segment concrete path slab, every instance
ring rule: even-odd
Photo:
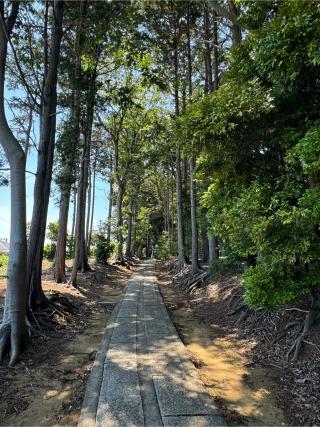
[[[78,427],[143,427],[173,426],[196,427],[221,426],[227,425],[206,390],[189,358],[165,307],[157,285],[153,262],[142,263],[130,280],[108,323],[102,345],[97,355],[89,380]]]

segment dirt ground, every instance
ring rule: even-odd
[[[203,381],[209,389],[209,393],[214,397],[230,425],[269,426],[291,425],[308,426],[320,425],[320,326],[315,326],[309,339],[310,344],[305,343],[300,359],[292,364],[285,357],[294,339],[298,327],[296,322],[304,319],[307,301],[299,306],[285,306],[273,311],[261,310],[250,312],[248,317],[238,325],[239,313],[232,315],[235,305],[230,303],[232,295],[241,295],[243,291],[239,275],[221,277],[191,295],[183,293],[178,283],[172,283],[172,276],[168,271],[169,264],[158,263],[157,270],[160,288],[171,317],[176,326]],[[284,327],[289,324],[295,325],[288,329]]]
[[[43,285],[45,292],[49,294],[56,293],[65,297],[75,306],[75,313],[67,317],[56,316],[55,320],[60,324],[51,332],[33,338],[27,351],[23,354],[22,361],[15,368],[0,367],[0,426],[76,426],[78,421],[87,380],[97,351],[99,347],[107,320],[132,271],[120,266],[92,266],[96,271],[91,273],[79,274],[79,284],[78,289],[62,284],[56,284],[52,279],[52,274],[49,262],[44,262]],[[0,307],[3,306],[3,299],[5,287],[5,279],[0,280]]]

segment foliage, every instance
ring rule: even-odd
[[[220,277],[218,276],[227,275],[237,274],[241,272],[242,272],[243,269],[242,264],[240,258],[234,255],[235,254],[230,254],[229,256],[219,259],[214,260],[210,265],[209,274],[210,278],[214,279]]]
[[[48,243],[50,244],[45,244],[43,250],[43,258],[44,258],[50,261],[53,261],[55,257],[56,249],[56,244],[54,243]]]
[[[157,241],[155,246],[155,250],[154,254],[155,258],[162,260],[166,260],[170,257],[169,238],[168,233],[164,231],[161,235]]]
[[[3,271],[7,267],[9,259],[9,256],[5,254],[0,254],[0,267]]]
[[[106,263],[110,258],[114,252],[115,246],[116,245],[112,242],[108,242],[106,237],[103,234],[97,233],[92,236],[92,242],[94,246],[94,250],[93,252],[97,263]]]

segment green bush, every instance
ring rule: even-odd
[[[93,235],[92,241],[94,246],[93,252],[97,263],[106,263],[113,253],[115,248],[115,244],[112,242],[108,243],[106,237],[102,234],[98,233]]]
[[[50,244],[48,244],[44,245],[43,252],[43,258],[44,258],[50,261],[53,261],[55,257],[56,249],[56,244],[52,243]]]
[[[169,245],[169,239],[168,234],[167,232],[163,232],[161,236],[159,238],[155,247],[155,251],[154,252],[155,258],[162,260],[164,260],[168,259],[170,254]]]
[[[9,258],[8,255],[4,254],[0,254],[0,268],[4,270],[5,270],[6,266],[7,268]]]

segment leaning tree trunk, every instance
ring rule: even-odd
[[[54,25],[51,43],[49,63],[47,74],[45,78],[41,111],[40,130],[40,138],[37,171],[34,190],[34,202],[28,246],[28,290],[29,308],[33,310],[46,301],[41,285],[42,256],[45,237],[46,223],[50,192],[55,141],[55,125],[57,89],[57,72],[60,55],[60,49],[62,34],[63,8],[63,1],[57,0],[54,3]]]
[[[10,353],[10,366],[15,364],[25,343],[27,335],[27,329],[25,321],[26,313],[27,279],[26,281],[27,265],[26,220],[26,203],[25,170],[26,157],[23,150],[11,131],[6,120],[4,100],[5,72],[8,40],[10,36],[18,14],[19,2],[13,2],[10,15],[5,24],[4,13],[4,2],[1,2],[0,7],[1,22],[0,25],[0,142],[5,152],[10,166],[11,188],[11,220],[10,243],[10,253],[9,258],[7,286],[5,298],[4,311],[2,322],[0,326],[0,364],[5,354]]]

